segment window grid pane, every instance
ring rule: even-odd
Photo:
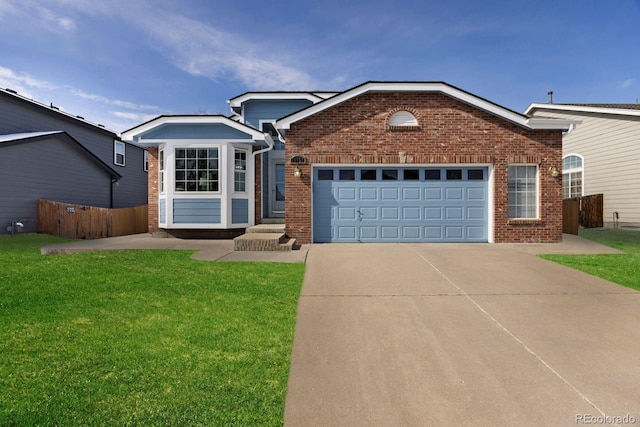
[[[175,153],[176,157],[175,164],[175,191],[180,192],[204,192],[219,191],[218,148],[212,148],[190,149],[180,148],[176,148]]]
[[[508,214],[509,218],[522,219],[531,219],[537,217],[537,166],[509,166],[508,173]]]
[[[234,191],[239,192],[246,192],[246,151],[237,150],[235,151],[234,178]]]

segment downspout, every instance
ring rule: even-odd
[[[274,145],[273,139],[268,133],[264,133],[265,139],[266,144],[267,142],[267,147],[263,149],[256,151],[252,152],[253,158],[253,164],[255,165],[257,155],[262,154],[269,151],[273,149]],[[263,200],[259,200],[262,212],[260,212],[260,217],[263,218],[263,212],[264,208],[263,204]],[[262,187],[262,166],[261,168],[261,177],[260,175],[261,189]],[[254,188],[253,197],[255,201],[255,190]],[[262,199],[262,193],[260,198]],[[255,218],[255,213],[254,216]]]
[[[113,209],[114,205],[114,184],[116,184],[117,186],[118,180],[119,179],[113,176],[111,177],[110,196],[110,209]]]

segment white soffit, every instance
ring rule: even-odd
[[[533,103],[526,109],[525,114],[529,115],[538,110],[547,110],[573,112],[589,113],[602,114],[609,114],[631,116],[640,117],[640,110],[617,108],[584,106],[574,105],[553,104],[543,103]]]

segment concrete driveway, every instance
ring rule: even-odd
[[[560,246],[465,244],[337,244],[310,246],[306,276],[300,300],[285,413],[285,426],[427,426],[464,425],[573,426],[583,424],[640,424],[640,293],[537,258],[533,253],[557,251]],[[594,245],[583,251],[600,251]]]

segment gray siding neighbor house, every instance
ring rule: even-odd
[[[0,180],[3,184],[0,188],[0,221],[3,235],[10,231],[6,229],[15,221],[23,223],[25,232],[37,232],[37,200],[43,199],[75,204],[82,204],[100,207],[108,207],[112,205],[113,185],[121,176],[66,133],[58,132],[40,132],[4,135],[0,135]]]
[[[82,118],[62,111],[52,105],[46,105],[24,97],[8,89],[0,89],[0,177],[4,185],[0,192],[0,234],[8,234],[7,228],[12,221],[25,219],[24,232],[35,232],[37,228],[37,198],[43,198],[55,201],[111,208],[133,207],[147,204],[147,187],[146,150],[137,144],[121,140],[116,133]]]

